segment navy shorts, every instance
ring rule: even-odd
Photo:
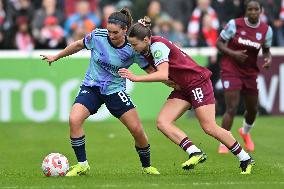
[[[135,106],[132,102],[128,94],[124,91],[122,91],[108,95],[102,94],[101,95],[100,88],[96,86],[92,87],[90,87],[82,85],[79,93],[75,100],[74,104],[79,103],[85,106],[89,111],[91,115],[97,113],[98,109],[100,108],[102,104],[105,104],[110,113],[117,118],[120,118],[123,114],[131,109],[135,108]]]

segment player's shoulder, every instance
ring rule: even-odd
[[[108,30],[107,29],[97,28],[96,29],[92,31],[92,34],[96,37],[107,37],[108,35]]]
[[[151,40],[152,43],[159,42],[166,43],[168,40],[163,37],[159,36],[153,36],[152,35]]]

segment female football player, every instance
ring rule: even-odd
[[[243,123],[243,127],[239,129],[239,133],[245,142],[245,146],[248,151],[254,151],[254,143],[251,138],[249,132],[254,124],[258,108],[258,92],[256,79],[259,73],[259,70],[257,64],[257,59],[259,51],[262,48],[265,63],[261,66],[264,68],[269,68],[272,60],[270,51],[270,47],[272,42],[272,30],[270,26],[260,21],[260,16],[262,9],[261,4],[256,0],[248,0],[246,6],[246,17],[230,20],[226,26],[221,32],[217,42],[217,46],[219,50],[223,55],[221,62],[221,77],[224,91],[226,110],[223,116],[222,127],[230,132],[233,122],[234,116],[237,110],[240,100],[240,95],[242,95],[245,103],[245,110]],[[228,148],[221,143],[218,150],[219,153],[228,153]]]
[[[75,53],[85,48],[91,51],[91,57],[89,67],[87,71],[79,93],[72,107],[69,120],[71,144],[79,163],[72,167],[66,176],[75,176],[85,174],[90,168],[86,158],[85,143],[85,134],[83,128],[83,122],[91,115],[96,113],[102,104],[105,104],[111,114],[120,120],[128,129],[134,138],[135,142],[135,147],[139,155],[142,166],[142,172],[146,174],[159,174],[158,170],[150,165],[150,146],[146,135],[144,131],[136,110],[129,96],[125,93],[126,80],[118,75],[118,68],[127,68],[133,64],[133,62],[137,62],[141,68],[150,73],[153,68],[149,66],[146,60],[132,49],[126,38],[126,33],[132,23],[132,18],[128,9],[122,9],[121,11],[112,13],[108,20],[107,29],[97,29],[86,35],[84,39],[76,41],[68,46],[58,54],[54,56],[46,55],[42,55],[42,59],[47,61],[50,65],[59,59]]]
[[[135,82],[155,82],[171,80],[177,84],[177,89],[173,90],[159,113],[157,120],[157,128],[173,142],[178,145],[189,154],[189,159],[181,165],[185,169],[192,169],[197,164],[206,160],[206,155],[200,149],[196,147],[186,134],[174,125],[174,122],[192,106],[195,110],[196,116],[201,126],[205,133],[215,138],[223,143],[230,149],[232,153],[238,157],[241,162],[241,174],[250,174],[254,161],[242,148],[238,142],[233,137],[231,133],[217,125],[215,119],[215,101],[212,86],[210,79],[211,72],[205,68],[198,65],[187,55],[171,42],[164,38],[151,35],[150,25],[151,21],[147,16],[140,20],[131,27],[128,32],[128,40],[134,49],[145,57],[152,66],[156,68],[156,71],[147,75],[135,75],[127,69],[123,68],[119,70],[119,74],[123,77]]]

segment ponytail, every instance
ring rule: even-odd
[[[131,26],[133,21],[131,13],[128,8],[124,8],[119,11],[117,11],[111,14],[108,19],[108,23],[111,23],[119,25],[124,29],[127,28],[129,29]]]
[[[153,35],[152,34],[150,26],[151,28],[151,19],[149,17],[145,16],[143,19],[139,19],[137,23],[133,24],[128,31],[128,36],[131,37],[135,37],[140,40],[142,40],[146,37],[150,37],[149,38]]]

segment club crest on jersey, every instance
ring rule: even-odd
[[[225,89],[229,88],[230,84],[230,82],[228,81],[224,81],[224,83],[223,84]]]
[[[162,51],[160,50],[156,50],[154,53],[154,58],[156,59],[160,59],[158,58],[162,57]]]
[[[262,38],[262,34],[258,32],[256,34],[256,38],[257,40],[261,40]]]

